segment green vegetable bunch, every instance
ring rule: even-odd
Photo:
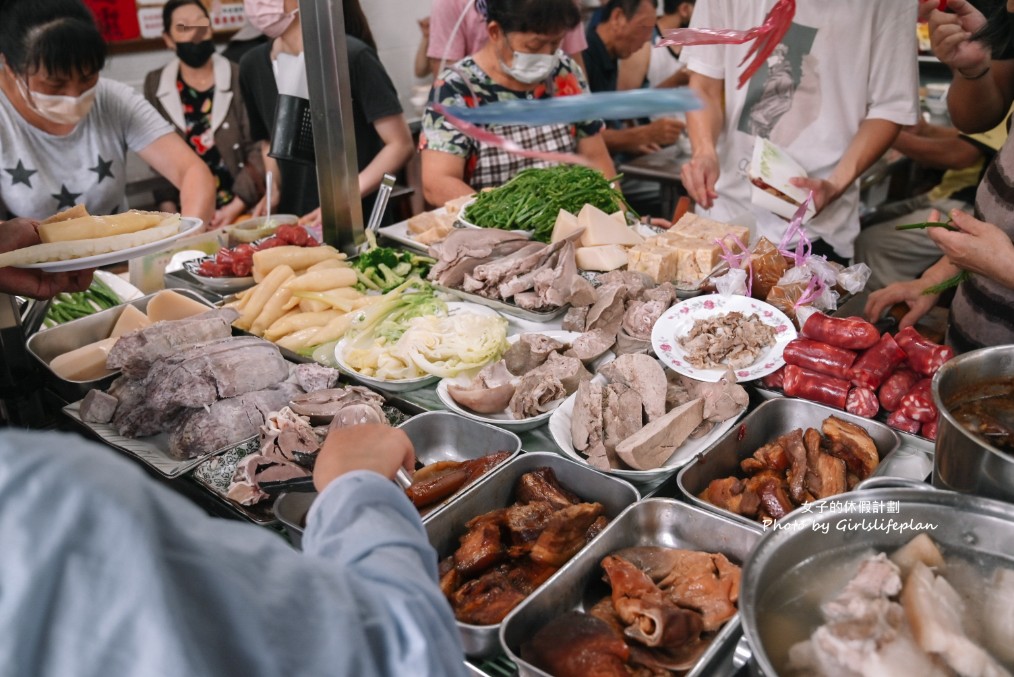
[[[92,283],[88,289],[80,292],[66,293],[61,293],[56,296],[48,309],[42,325],[47,328],[76,319],[119,305],[123,302],[112,289],[98,278],[93,278]]]
[[[397,287],[413,276],[425,278],[435,260],[429,257],[405,251],[384,247],[374,247],[355,258],[351,263],[359,281],[356,286],[360,291],[379,291],[385,293]]]
[[[971,278],[969,271],[961,270],[960,272],[938,284],[927,287],[922,293],[926,295],[941,294],[949,289],[954,288]],[[954,225],[952,221],[948,220],[947,222],[938,222],[932,221],[901,225],[894,227],[899,231],[923,229],[937,227],[952,231],[959,231],[960,229]]]
[[[410,278],[384,296],[382,301],[366,308],[353,322],[350,333],[356,337],[356,342],[370,344],[380,339],[388,343],[396,342],[408,327],[408,322],[413,318],[426,315],[446,313],[447,308],[446,303],[437,298],[435,289],[428,283],[418,278]]]
[[[599,171],[579,165],[560,165],[549,168],[531,168],[522,171],[501,187],[478,194],[477,199],[466,208],[463,216],[466,221],[477,226],[510,230],[532,231],[534,241],[549,242],[560,208],[575,214],[586,204],[591,204],[607,213],[622,210],[634,212],[621,193]],[[619,175],[612,182],[618,181]]]

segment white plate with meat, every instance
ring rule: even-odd
[[[193,217],[181,217],[176,231],[170,235],[156,241],[103,254],[55,261],[49,261],[24,265],[19,267],[37,269],[46,272],[67,272],[102,267],[124,262],[156,252],[167,247],[174,242],[184,237],[198,233],[204,223],[201,219]]]
[[[652,344],[656,355],[670,368],[679,373],[701,381],[716,382],[726,374],[726,365],[732,367],[739,382],[757,379],[775,371],[785,364],[782,355],[784,347],[798,335],[793,325],[786,315],[770,304],[744,296],[713,294],[685,300],[674,305],[659,318],[652,330]]]
[[[522,382],[524,374],[516,375],[504,368],[501,372],[501,381],[506,380],[500,388],[483,383],[475,384],[476,377],[469,375],[463,375],[453,378],[440,380],[435,391],[439,399],[449,410],[467,418],[517,432],[534,429],[544,424],[565,399],[566,395],[545,404],[545,411],[534,416],[518,419],[511,410],[509,404],[498,411],[490,413],[480,413],[457,401],[450,391],[456,387],[465,388],[471,384],[481,396],[481,403],[488,404],[490,398],[504,402],[512,399],[517,386]],[[540,331],[508,336],[508,342],[513,346],[521,340],[522,335],[537,334],[560,343],[569,348],[582,334],[578,332],[562,331]],[[614,355],[611,351],[607,351],[588,365],[593,373],[603,364],[613,359]]]
[[[670,475],[694,459],[696,455],[706,450],[736,424],[745,411],[745,408],[736,415],[715,425],[710,432],[697,439],[688,438],[659,468],[648,470],[620,469],[615,468],[603,469],[595,468],[601,472],[619,477],[633,483],[649,483],[660,480]],[[553,413],[549,421],[550,434],[565,456],[573,460],[589,465],[588,459],[574,448],[572,434],[572,420],[577,394],[568,397]]]

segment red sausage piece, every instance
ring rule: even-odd
[[[839,318],[828,316],[822,313],[814,313],[806,321],[801,330],[802,336],[834,346],[850,350],[863,350],[876,344],[880,336],[876,328],[869,322],[859,317]]]
[[[813,371],[837,378],[847,379],[849,370],[857,358],[856,352],[805,338],[797,338],[787,344],[783,352],[783,358],[787,364],[792,364]]]
[[[916,372],[905,368],[899,368],[885,380],[879,391],[879,403],[887,411],[891,412],[897,409],[902,398],[921,378]]]
[[[931,440],[936,440],[938,429],[938,418],[922,424],[920,434],[925,437]]]
[[[774,372],[765,376],[761,380],[762,384],[767,388],[772,389],[782,390],[784,386],[784,366]]]
[[[906,356],[890,334],[885,333],[876,344],[860,355],[849,372],[849,378],[854,385],[866,387],[877,390],[887,377],[904,361]]]
[[[931,390],[932,379],[924,378],[914,385],[902,399],[898,409],[905,417],[921,423],[927,423],[936,419],[938,415],[938,411],[933,400]]]
[[[879,402],[876,393],[871,389],[863,387],[857,387],[851,389],[848,395],[845,408],[847,412],[860,416],[868,418],[874,417],[879,412]]]
[[[954,356],[954,350],[949,346],[939,345],[925,338],[912,327],[908,327],[896,333],[895,338],[898,344],[906,354],[913,369],[924,376],[931,377],[943,364]]]
[[[888,425],[898,430],[913,434],[919,434],[922,425],[917,421],[910,419],[905,416],[899,410],[890,414],[886,420]]]
[[[841,409],[845,408],[850,387],[849,382],[843,379],[838,379],[814,372],[792,365],[787,365],[784,369],[784,391],[787,396],[797,397],[824,404]]]

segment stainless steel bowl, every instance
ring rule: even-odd
[[[587,466],[548,452],[534,452],[521,455],[500,466],[425,523],[429,540],[441,559],[453,553],[458,546],[460,537],[466,532],[465,523],[481,514],[506,507],[512,503],[516,481],[524,474],[541,467],[551,467],[561,484],[585,500],[603,504],[605,516],[614,519],[628,506],[638,501],[640,496],[636,489],[625,481],[599,473]],[[489,657],[500,651],[498,636],[502,624],[480,626],[457,622],[465,652],[468,656]],[[560,571],[569,567],[569,561]]]
[[[943,365],[934,376],[932,384],[933,397],[940,414],[935,453],[933,484],[940,488],[1014,502],[1014,456],[991,445],[983,438],[968,431],[950,414],[950,408],[968,400],[989,395],[991,388],[995,393],[998,385],[1009,389],[1014,379],[1014,344],[973,351],[954,358]]]
[[[835,499],[813,503],[807,512],[797,510],[764,535],[744,567],[739,606],[742,624],[755,664],[763,675],[779,675],[788,646],[809,636],[821,621],[810,623],[799,614],[778,613],[784,600],[777,593],[790,585],[793,597],[811,596],[813,606],[834,598],[853,573],[845,565],[872,550],[891,553],[918,534],[919,530],[888,529],[887,520],[894,520],[896,524],[931,525],[924,529],[948,556],[969,557],[976,561],[989,558],[1006,566],[1014,566],[1014,506],[1006,503],[950,492],[934,490],[927,485],[925,490],[886,488],[863,491],[860,498],[871,505],[896,506],[897,512],[844,513],[827,509]],[[836,572],[836,585],[821,586],[821,579],[829,571]]]

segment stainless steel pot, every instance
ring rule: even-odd
[[[1005,345],[973,351],[954,358],[942,366],[933,378],[932,387],[933,397],[940,414],[934,461],[933,485],[940,488],[1014,502],[1014,456],[991,445],[982,438],[968,431],[951,415],[949,408],[973,398],[989,395],[989,386],[1014,382],[1014,345]]]
[[[783,660],[789,644],[809,636],[821,621],[818,616],[811,625],[798,614],[794,617],[777,613],[779,604],[785,600],[777,592],[788,589],[796,596],[812,596],[815,607],[835,596],[854,571],[847,571],[847,564],[871,549],[891,553],[918,534],[920,530],[902,530],[897,525],[924,526],[923,530],[949,555],[991,556],[1003,560],[1006,566],[1014,566],[1014,505],[964,494],[935,490],[880,488],[855,494],[855,500],[870,501],[870,505],[895,506],[896,512],[846,513],[820,509],[820,505],[828,506],[834,499],[811,504],[810,512],[798,510],[779,522],[779,529],[767,531],[744,567],[739,604],[741,621],[756,668],[766,676],[785,674]],[[821,574],[836,567],[841,573],[833,585],[820,586]],[[890,528],[888,520],[894,520],[895,529]]]

